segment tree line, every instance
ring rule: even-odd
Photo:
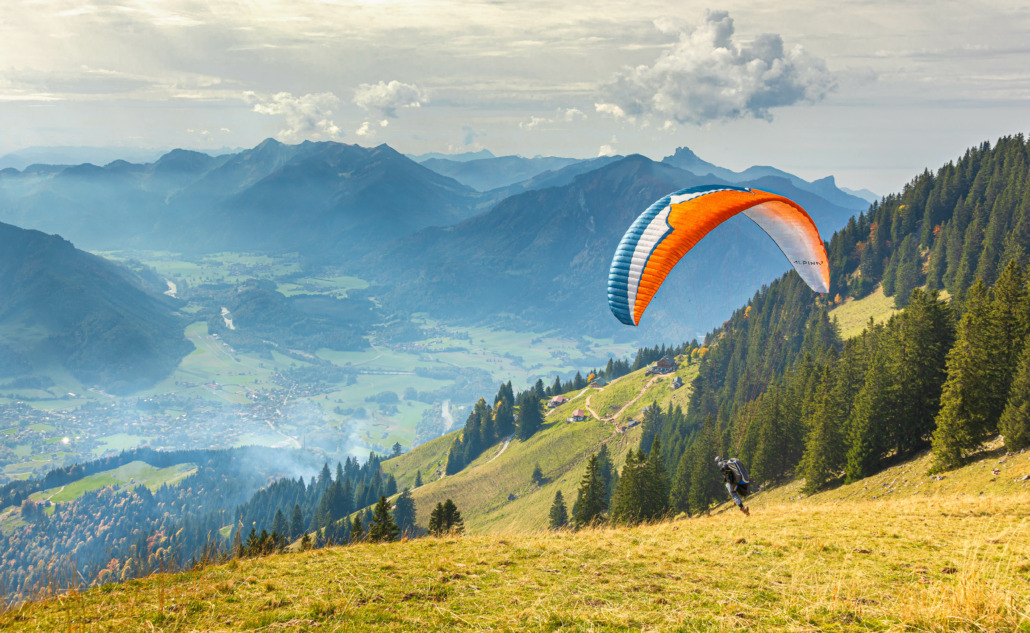
[[[1026,320],[1030,310],[1025,269],[1030,251],[1030,177],[1030,147],[1021,135],[977,147],[935,173],[923,172],[899,194],[884,198],[834,236],[828,246],[832,284],[828,297],[814,296],[792,272],[762,290],[705,340],[709,352],[701,364],[687,409],[664,412],[656,436],[669,451],[666,464],[673,476],[670,504],[677,510],[701,512],[720,492],[709,467],[716,453],[737,454],[752,464],[752,476],[758,483],[804,476],[808,492],[839,481],[855,481],[907,456],[932,447],[935,470],[955,467],[986,438],[1001,431],[1010,450],[1025,447],[1027,411]],[[881,284],[906,311],[844,343],[827,314],[847,297],[863,297]],[[943,300],[939,290],[947,290],[951,301]]]

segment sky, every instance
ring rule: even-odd
[[[4,0],[0,18],[0,154],[32,146],[88,146],[209,150],[251,147],[270,136],[291,144],[308,139],[393,147],[408,154],[489,150],[496,154],[587,156],[639,153],[658,159],[685,145],[706,160],[733,169],[770,164],[812,180],[833,174],[839,185],[884,194],[898,190],[924,168],[935,169],[973,145],[1030,129],[1030,3],[860,0],[833,3],[728,1],[717,4],[687,1],[519,0],[210,1],[180,0]]]

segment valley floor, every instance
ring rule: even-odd
[[[794,631],[1030,631],[1030,495],[1020,492],[1006,495],[941,495],[932,497],[756,503],[749,519],[731,509],[703,517],[627,529],[596,529],[575,533],[456,537],[380,545],[359,545],[235,562],[190,573],[159,576],[38,602],[0,615],[0,629],[16,631],[89,630],[217,631],[226,630],[301,631],[709,631],[713,630]]]

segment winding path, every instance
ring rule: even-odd
[[[648,390],[652,385],[660,380],[664,376],[660,375],[656,375],[652,379],[645,383],[638,394],[615,413],[608,416],[603,417],[597,414],[591,406],[591,398],[593,394],[587,397],[585,405],[588,411],[597,419],[603,421],[610,421],[614,422],[615,419],[622,415],[625,411],[639,400]],[[609,386],[614,385],[618,379],[609,384]]]
[[[514,433],[505,440],[504,444],[498,452],[489,460],[485,463],[490,463],[498,457],[505,451],[508,446],[510,442],[514,437]]]

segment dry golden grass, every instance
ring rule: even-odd
[[[823,503],[768,504],[747,518],[734,511],[627,529],[595,529],[577,533],[479,536],[422,540],[385,545],[362,545],[236,562],[191,573],[165,575],[42,601],[0,615],[0,629],[16,631],[370,631],[1030,631],[1030,497],[1024,494],[1003,498],[973,496]]]

